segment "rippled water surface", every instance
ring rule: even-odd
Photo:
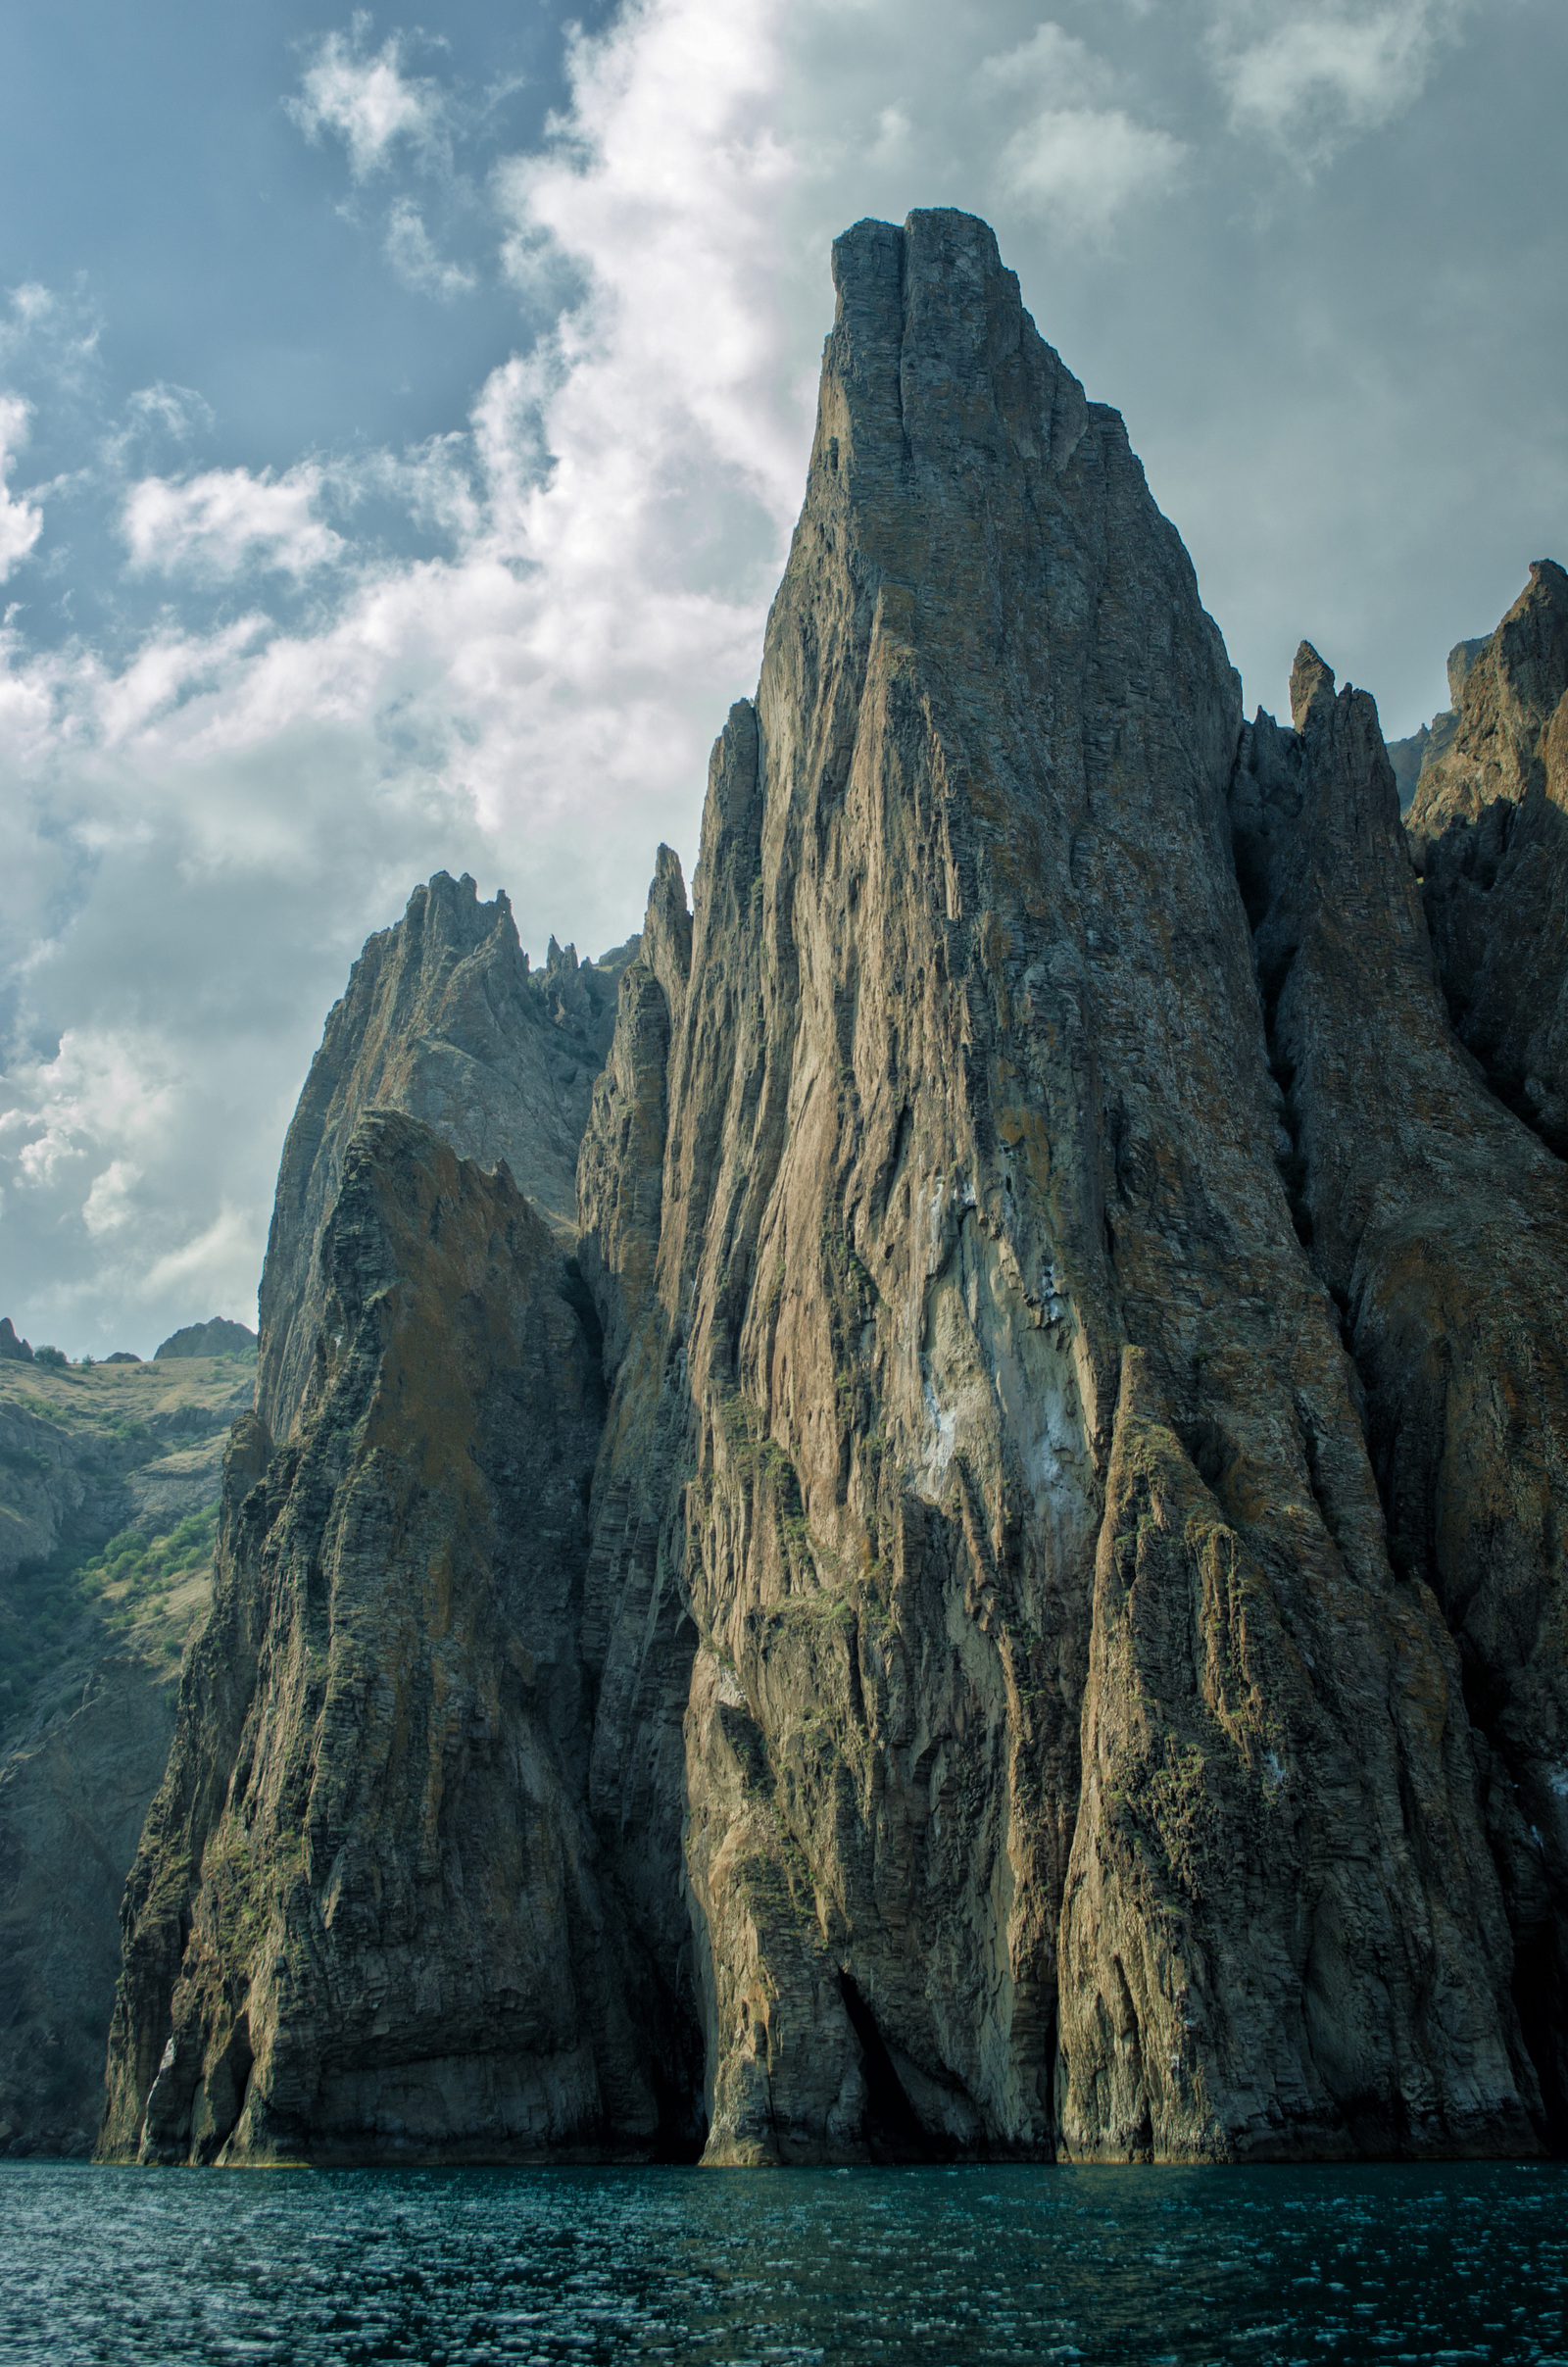
[[[1568,2166],[1333,2170],[865,2170],[854,2172],[131,2172],[19,2163],[0,2167],[0,2360],[42,2362],[1131,2362],[1504,2361],[1568,2363]]]

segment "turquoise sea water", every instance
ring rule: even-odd
[[[116,2172],[66,2164],[0,2166],[0,2360],[75,2367],[77,2362],[1568,2362],[1568,2166],[1202,2171],[1022,2169],[792,2171]]]

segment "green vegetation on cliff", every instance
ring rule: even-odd
[[[101,2117],[104,2053],[118,1962],[120,1894],[146,1809],[167,1761],[182,1648],[210,1603],[214,1530],[222,1455],[232,1420],[250,1405],[256,1359],[233,1356],[82,1367],[0,1360],[0,2152],[86,2152]]]
[[[0,1364],[0,1731],[25,1714],[52,1716],[75,1701],[93,1657],[153,1609],[164,1610],[210,1567],[222,1449],[230,1423],[251,1403],[255,1356],[230,1356],[154,1363],[45,1367],[20,1362]]]

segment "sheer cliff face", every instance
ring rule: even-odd
[[[1553,562],[1533,565],[1528,585],[1492,636],[1480,645],[1460,684],[1455,734],[1445,756],[1424,771],[1408,817],[1446,1001],[1462,1043],[1478,1058],[1494,1089],[1560,1157],[1568,1155],[1568,574]]]
[[[1568,1273],[1568,1173],[1490,1090],[1450,1027],[1372,700],[1362,691],[1336,692],[1329,667],[1303,643],[1291,683],[1296,731],[1281,731],[1264,715],[1246,733],[1232,796],[1239,866],[1257,926],[1257,963],[1291,1150],[1284,1162],[1312,1263],[1333,1295],[1364,1392],[1366,1436],[1386,1509],[1393,1563],[1405,1582],[1433,1589],[1458,1644],[1493,1849],[1515,1945],[1513,1991],[1554,2132],[1568,2136],[1568,1612],[1562,1540],[1568,1515],[1568,1364],[1563,1336],[1563,1276]]]
[[[362,1112],[375,1106],[405,1110],[430,1126],[462,1155],[491,1168],[504,1159],[517,1184],[557,1228],[570,1231],[575,1217],[574,1169],[593,1083],[608,1049],[621,956],[595,967],[553,946],[547,971],[531,976],[505,895],[482,906],[471,878],[439,874],[414,892],[402,922],[369,939],[327,1024],[284,1146],[261,1293],[262,1341],[256,1409],[279,1442],[292,1431],[319,1355],[322,1334],[312,1288],[319,1234],[335,1204],[348,1144]]]
[[[113,2040],[105,2150],[145,2160],[646,2154],[672,2141],[660,2082],[680,2051],[672,2013],[580,1809],[588,1714],[574,1643],[587,1540],[585,1498],[603,1413],[597,1348],[565,1296],[560,1245],[503,1172],[485,1175],[414,1120],[383,1111],[356,1129],[318,1255],[327,1351],[323,1382],[288,1451],[274,1456],[259,1420],[239,1424],[230,1454],[213,1616],[184,1672],[177,1744],[126,1892],[126,1949]]]
[[[1287,1150],[1225,812],[1240,718],[1222,645],[1113,413],[1093,405],[1033,328],[983,224],[931,213],[844,237],[806,507],[771,618],[757,704],[736,708],[712,760],[687,973],[629,975],[580,1170],[608,1337],[624,1343],[596,1488],[595,1587],[637,1616],[606,1619],[597,1763],[668,1763],[674,1673],[688,1652],[684,1836],[656,1798],[620,1807],[663,1892],[685,1868],[706,1992],[710,2160],[829,2158],[916,2145],[1112,2157],[1529,2146],[1536,2087],[1509,1997],[1509,1932],[1487,1846],[1457,1655],[1428,1590],[1394,1574],[1335,1309],[1300,1245],[1275,1155]],[[657,1247],[648,1143],[665,1124]]]
[[[559,957],[543,1017],[504,912],[437,880],[355,972],[288,1138],[264,1298],[263,1413],[234,1435],[212,1623],[186,1664],[173,1755],[129,1884],[105,2149],[146,2159],[678,2155],[728,2163],[944,2156],[1212,2159],[1535,2151],[1568,2096],[1564,2062],[1563,1169],[1454,1039],[1448,854],[1428,861],[1431,937],[1373,708],[1302,648],[1292,730],[1241,720],[1235,675],[1124,435],[1040,339],[983,223],[937,212],[845,235],[805,509],[769,624],[757,700],[736,705],[713,752],[693,898],[663,849],[592,1102],[539,1099],[583,973]],[[1524,678],[1495,636],[1466,679],[1453,758],[1475,745],[1483,683]],[[563,1142],[583,1120],[574,1246],[547,1224]],[[1441,837],[1472,901],[1505,893],[1463,863],[1496,798]],[[1537,796],[1548,692],[1533,691],[1517,814]]]

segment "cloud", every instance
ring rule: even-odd
[[[246,609],[214,630],[169,616],[121,664],[86,646],[32,652],[13,636],[0,681],[0,757],[28,791],[0,819],[0,854],[45,925],[12,977],[18,1011],[8,1101],[26,1120],[0,1137],[7,1268],[39,1277],[31,1321],[102,1348],[137,1307],[171,1326],[245,1258],[254,1287],[280,1135],[325,1011],[368,929],[396,915],[413,882],[442,863],[512,890],[528,942],[612,943],[635,927],[659,838],[692,844],[709,745],[730,700],[754,682],[762,622],[797,504],[811,419],[779,289],[780,199],[794,167],[770,127],[781,66],[773,0],[662,0],[601,43],[578,38],[569,55],[574,105],[546,146],[497,178],[499,235],[543,254],[564,305],[546,335],[491,371],[466,428],[403,456],[140,478],[122,499],[120,526],[133,571],[229,584]],[[390,566],[324,523],[374,493],[441,522],[448,555]],[[267,613],[266,572],[327,579],[329,607],[291,630]],[[818,254],[814,334],[828,296]],[[153,1140],[136,1113],[159,1108]]]
[[[177,1107],[177,1091],[168,1067],[148,1059],[148,1048],[122,1030],[66,1035],[52,1060],[13,1060],[0,1084],[0,1154],[9,1183],[3,1227],[13,1243],[38,1228],[67,1226],[88,1245],[89,1257],[130,1228],[139,1214],[133,1196],[144,1172],[130,1149],[155,1159]],[[168,1218],[153,1210],[153,1231],[167,1229]]]
[[[23,499],[13,498],[7,482],[18,452],[26,439],[30,407],[17,396],[0,395],[0,583],[4,582],[15,567],[30,554],[43,528],[42,510]]]
[[[298,95],[285,102],[291,117],[314,143],[330,131],[343,139],[354,178],[362,180],[386,168],[401,142],[413,150],[417,160],[431,166],[445,160],[448,136],[446,101],[438,83],[427,77],[409,78],[404,73],[404,37],[392,33],[376,53],[367,51],[371,20],[368,12],[356,12],[347,35],[337,30],[320,37]]]
[[[241,468],[210,470],[182,482],[151,475],[134,484],[125,499],[121,523],[132,569],[226,581],[258,567],[300,577],[337,559],[343,548],[342,538],[312,515],[322,485],[319,466],[306,462],[278,477]]]
[[[1051,216],[1069,230],[1103,232],[1127,204],[1173,181],[1186,157],[1186,144],[1163,130],[1137,122],[1123,107],[1111,104],[1115,80],[1105,62],[1054,21],[1038,24],[1026,41],[985,58],[973,74],[974,89],[986,112],[1005,119],[1022,111],[1025,119],[1002,145],[997,174],[1001,185],[1024,210]]]
[[[1008,141],[1002,155],[1002,176],[1010,193],[1027,209],[1059,216],[1065,226],[1103,231],[1131,200],[1168,186],[1176,177],[1187,155],[1186,145],[1165,132],[1137,123],[1121,110],[1047,109]]]
[[[384,251],[400,278],[410,287],[446,301],[470,291],[477,282],[474,271],[443,259],[434,248],[419,210],[408,198],[398,198],[390,208]]]
[[[145,1303],[171,1300],[254,1325],[256,1319],[255,1273],[255,1209],[223,1204],[213,1221],[190,1238],[159,1256],[138,1279],[136,1296]]]
[[[65,294],[29,280],[9,291],[8,309],[0,316],[0,369],[14,378],[20,370],[42,370],[56,393],[79,394],[92,384],[99,371],[102,323],[95,307],[78,291]]]
[[[693,852],[708,749],[730,700],[754,687],[764,619],[801,497],[822,336],[831,320],[828,239],[857,217],[952,202],[990,215],[1043,327],[1098,395],[1124,402],[1155,489],[1198,551],[1205,591],[1252,654],[1315,626],[1330,586],[1359,568],[1377,616],[1427,594],[1399,534],[1442,508],[1410,451],[1418,336],[1379,384],[1365,384],[1366,319],[1345,294],[1356,258],[1316,256],[1312,188],[1278,143],[1348,116],[1344,80],[1267,117],[1241,68],[1291,30],[1284,10],[1226,9],[1224,49],[1194,48],[1189,14],[1097,15],[1094,49],[1021,0],[987,0],[987,55],[976,65],[972,21],[937,0],[642,0],[566,50],[567,101],[538,146],[499,167],[486,189],[494,263],[519,297],[513,350],[498,349],[467,417],[411,449],[196,470],[190,451],[138,458],[136,482],[114,480],[112,518],[135,579],[168,605],[124,649],[0,639],[0,861],[12,956],[0,979],[10,1130],[0,1127],[0,1264],[32,1279],[24,1328],[79,1346],[143,1345],[201,1313],[247,1313],[282,1134],[322,1021],[362,942],[437,863],[511,890],[525,943],[612,944],[636,925],[658,839]],[[315,136],[343,137],[356,172],[435,154],[456,103],[411,78],[396,36],[372,54],[365,21],[312,53]],[[388,192],[392,263],[422,294],[442,293],[446,187],[418,207]],[[1232,177],[1244,171],[1299,204],[1299,272],[1237,225]],[[391,506],[440,547],[390,561],[366,524]],[[1215,123],[1215,69],[1234,70],[1237,133]],[[145,424],[174,434],[197,413],[148,400]],[[1474,478],[1454,407],[1455,486]],[[1441,353],[1465,351],[1444,318]]]
[[[1237,127],[1266,135],[1309,161],[1325,162],[1348,136],[1384,125],[1418,99],[1441,52],[1458,37],[1467,0],[1386,0],[1385,6],[1299,6],[1293,0],[1236,0],[1222,9],[1211,34],[1211,53]]]
[[[96,1176],[84,1202],[82,1213],[85,1229],[94,1239],[122,1231],[130,1220],[134,1211],[132,1197],[135,1187],[142,1180],[142,1170],[127,1159],[117,1158]]]
[[[211,435],[217,424],[216,413],[199,391],[172,382],[161,381],[132,391],[124,404],[123,415],[105,450],[105,459],[118,464],[134,444],[150,439],[164,440],[185,445],[197,436]]]

